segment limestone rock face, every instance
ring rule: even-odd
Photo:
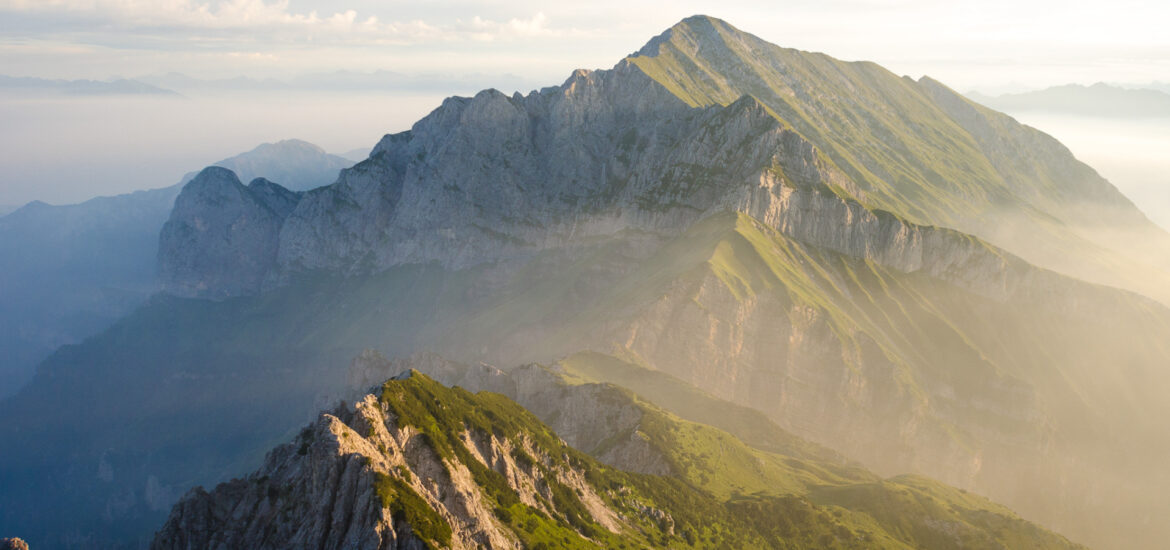
[[[537,416],[571,446],[586,452],[606,463],[622,470],[659,475],[670,475],[672,471],[663,454],[636,433],[645,411],[614,388],[596,384],[567,385],[558,374],[536,364],[520,366],[507,371],[486,364],[468,365],[446,359],[433,353],[419,353],[404,359],[388,360],[375,351],[366,350],[351,363],[349,378],[352,389],[368,389],[372,382],[413,370],[421,372],[446,385],[462,387],[472,392],[489,391],[506,395]],[[629,432],[631,436],[615,441],[612,435]]]
[[[363,454],[378,454],[376,449],[351,444],[348,437],[359,437],[336,416],[326,414],[302,435],[300,443],[279,447],[269,455],[262,469],[248,478],[222,484],[210,493],[201,488],[194,489],[175,506],[168,521],[156,536],[151,548],[361,548],[422,549],[426,546],[412,536],[409,525],[397,523],[382,506],[376,494],[372,469],[362,463]],[[379,464],[384,472],[387,465]]]
[[[515,534],[503,525],[468,467],[456,457],[465,456],[499,473],[522,502],[547,514],[558,514],[549,491],[549,483],[558,483],[575,491],[594,521],[612,531],[619,529],[617,516],[603,504],[581,473],[556,466],[535,467],[514,457],[551,464],[553,459],[521,433],[509,438],[499,434],[467,431],[457,437],[468,453],[444,458],[430,439],[400,418],[375,395],[367,395],[351,407],[343,403],[330,413],[324,413],[292,442],[270,451],[263,466],[248,477],[221,484],[210,492],[196,487],[177,504],[150,547],[157,549],[224,548],[380,548],[402,550],[420,550],[431,547],[417,525],[410,525],[409,514],[399,514],[381,484],[392,484],[396,500],[410,500],[433,511],[436,522],[448,525],[451,548],[521,548]],[[415,373],[407,372],[397,379],[404,382]]]
[[[253,293],[259,290],[266,275],[275,261],[278,235],[284,221],[302,196],[260,177],[245,187],[230,170],[218,167],[208,167],[186,185],[175,202],[175,206],[160,235],[159,258],[159,276],[165,290],[177,295],[218,298],[228,296]]]

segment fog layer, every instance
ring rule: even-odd
[[[0,100],[0,174],[0,204],[19,205],[36,199],[55,204],[79,202],[97,196],[172,185],[184,174],[264,143],[290,138],[305,139],[337,154],[372,146],[383,134],[405,130],[442,101],[440,95],[378,94],[240,92],[229,94],[179,98],[107,97],[100,98],[44,97],[5,94]]]
[[[1071,150],[1076,157],[1094,168],[1133,201],[1150,219],[1164,228],[1170,228],[1170,118],[1158,118],[1135,120],[1029,112],[1008,112],[1021,122],[1037,128],[1055,137]]]

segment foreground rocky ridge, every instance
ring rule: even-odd
[[[499,395],[447,389],[413,370],[386,382],[377,395],[367,395],[351,407],[343,405],[303,430],[295,440],[274,450],[255,474],[223,484],[210,493],[197,488],[178,503],[151,548],[247,547],[252,548],[460,548],[583,547],[630,545],[635,547],[790,546],[897,548],[994,548],[1022,543],[1035,548],[1076,548],[1075,544],[1020,521],[1005,509],[924,480],[913,479],[839,486],[836,493],[817,493],[817,505],[803,497],[757,497],[741,502],[722,503],[693,487],[666,477],[626,474],[606,468],[568,446],[518,406]],[[867,511],[867,499],[844,495],[859,490],[899,501],[929,496],[949,503],[949,509],[892,507],[879,513]],[[831,504],[855,509],[845,516],[829,514],[819,506]],[[416,360],[443,369],[452,367],[436,357]],[[548,392],[558,386],[534,381]],[[786,513],[802,518],[778,521]],[[368,355],[360,361],[385,361]],[[501,374],[486,373],[499,383]],[[531,375],[510,376],[516,382]]]

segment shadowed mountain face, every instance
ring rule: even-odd
[[[512,364],[557,362],[580,377],[634,386],[665,409],[701,394],[735,404],[792,434],[844,453],[882,475],[921,473],[1004,502],[1025,517],[1097,547],[1148,547],[1170,535],[1157,519],[1169,514],[1165,394],[1170,390],[1170,312],[1156,300],[1034,266],[1033,261],[1155,290],[1149,269],[1158,259],[1103,247],[1123,233],[1163,238],[1120,193],[1050,138],[956,95],[935,81],[898,78],[878,66],[774,47],[713,18],[687,18],[609,71],[577,71],[561,86],[511,98],[494,91],[448,100],[407,132],[388,136],[333,184],[303,194],[247,187],[225,170],[204,171],[177,202],[158,254],[170,295],[158,297],[102,334],[50,356],[26,390],[0,404],[0,437],[18,450],[3,457],[0,527],[23,525],[49,546],[78,541],[146,541],[180,494],[193,484],[210,484],[258,467],[264,450],[290,437],[323,403],[353,390],[335,366],[371,346],[394,356],[435,349],[456,360]],[[729,498],[736,492],[713,471],[686,482]],[[735,434],[759,449],[785,439],[759,430]],[[847,492],[863,506],[882,501],[875,492]],[[75,511],[65,524],[44,511],[61,505]],[[214,497],[251,498],[238,482]],[[604,460],[619,460],[602,446],[581,447]],[[198,496],[176,511],[208,509]],[[346,473],[359,489],[368,470]],[[670,375],[672,382],[645,384],[647,377]]]
[[[10,395],[31,378],[34,366],[60,345],[75,343],[108,327],[112,322],[134,309],[156,290],[156,271],[159,234],[183,185],[192,179],[193,173],[174,186],[110,197],[99,197],[77,205],[54,206],[35,201],[0,219],[0,284],[0,396]],[[215,163],[249,179],[263,176],[296,189],[307,189],[333,181],[339,170],[353,164],[300,140],[287,140],[273,144],[264,144],[249,152]]]

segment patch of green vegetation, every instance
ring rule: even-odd
[[[628,61],[693,108],[715,105],[729,106],[747,95],[762,103],[772,116],[817,146],[829,161],[865,192],[859,198],[869,208],[891,210],[920,223],[955,226],[1002,204],[1042,204],[1052,209],[1055,201],[1044,199],[1059,182],[1054,172],[1025,168],[1013,173],[1012,181],[1005,177],[982,149],[978,136],[973,136],[939,105],[924,86],[910,79],[901,78],[870,62],[843,62],[825,55],[777,47],[715,19],[693,18],[671,29],[671,37],[659,43],[656,54],[631,56]],[[997,138],[1011,143],[1022,131],[999,123]]]
[[[431,549],[450,547],[452,535],[451,526],[434,509],[405,482],[397,478],[378,472],[375,476],[375,489],[383,508],[389,509],[396,520],[408,523],[415,534]]]
[[[713,427],[687,422],[647,404],[641,428],[655,446],[666,451],[679,476],[663,477],[617,471],[566,445],[526,410],[501,395],[445,387],[423,375],[416,373],[386,382],[380,399],[403,423],[419,430],[442,458],[465,465],[473,474],[501,524],[507,526],[527,548],[712,548],[909,548],[943,544],[951,534],[950,524],[962,524],[968,536],[956,539],[975,548],[994,548],[1005,541],[1026,544],[1035,537],[1041,548],[1072,547],[1068,542],[1015,517],[1011,512],[943,485],[913,477],[882,482],[867,474],[862,481],[837,476],[813,463],[760,451]],[[547,514],[521,502],[500,474],[487,468],[469,453],[461,435],[466,431],[513,442],[526,441],[542,458],[534,458],[525,451],[511,453],[517,462],[542,471],[538,500],[551,511]],[[578,471],[605,505],[622,517],[624,526],[615,533],[597,523],[582,500],[582,494],[560,481],[557,472]],[[378,479],[379,495],[400,495],[402,482],[386,475]],[[898,498],[912,492],[941,503],[933,508],[907,505]],[[407,498],[401,506],[404,514],[419,502]],[[634,395],[622,390],[617,397],[634,400]]]
[[[839,466],[842,476],[846,468],[846,459],[834,451],[804,440],[784,430],[757,410],[717,398],[667,373],[651,369],[628,350],[618,350],[624,357],[593,352],[578,352],[557,362],[563,369],[559,372],[572,384],[608,382],[629,389],[640,397],[685,420],[714,427],[727,432],[755,448],[765,451],[813,461],[832,463]]]
[[[985,499],[922,477],[902,476],[877,483],[818,489],[810,496],[810,501],[823,506],[839,506],[872,516],[888,532],[915,547],[945,549],[1006,547],[1011,548],[1025,547],[1039,549],[1076,547],[1065,538],[1042,529],[1020,518],[1006,508]]]

